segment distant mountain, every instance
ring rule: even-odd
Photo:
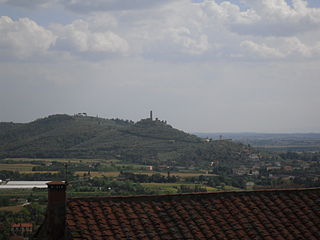
[[[54,115],[28,123],[0,123],[0,157],[61,158],[86,158],[121,159],[129,162],[146,163],[172,164],[179,165],[198,165],[207,164],[212,161],[237,161],[244,146],[240,144],[227,141],[216,141],[208,142],[201,138],[173,128],[164,121],[145,119],[135,123],[132,121],[116,119],[106,119],[81,115],[72,116],[61,114],[59,115]]]

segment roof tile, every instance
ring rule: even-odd
[[[75,198],[67,200],[67,215],[66,219],[67,229],[72,239],[153,239],[264,239],[320,239],[320,189],[306,189],[304,190],[285,190],[238,192],[230,192],[195,194],[165,195],[159,196],[117,197]]]

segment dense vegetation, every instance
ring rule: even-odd
[[[34,227],[37,227],[43,222],[45,214],[45,209],[37,203],[31,203],[23,208],[19,211],[15,212],[11,211],[0,211],[0,240],[5,240],[9,239],[10,235],[11,224],[18,223],[32,223]]]
[[[240,157],[239,153],[243,150],[244,146],[240,144],[233,143],[228,141],[219,141],[205,142],[198,137],[173,128],[164,121],[145,119],[136,123],[127,120],[113,119],[104,119],[96,117],[60,115],[54,115],[25,124],[3,123],[0,124],[0,158],[13,157],[46,158],[87,158],[118,159],[129,162],[157,165],[157,164],[176,165],[196,165],[194,166],[206,165],[210,162],[219,160],[238,161]]]

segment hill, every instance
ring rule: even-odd
[[[59,114],[36,120],[29,123],[0,123],[0,157],[61,158],[87,158],[120,159],[129,162],[152,164],[183,165],[208,165],[208,162],[217,161],[221,162],[228,161],[237,162],[241,157],[241,152],[245,149],[244,145],[227,141],[218,141],[206,142],[203,139],[176,129],[169,125],[165,121],[145,119],[135,123],[132,121],[116,119],[106,119],[81,115],[72,116],[63,114]]]
[[[221,135],[224,138],[230,138],[237,142],[245,144],[249,144],[254,147],[258,149],[264,150],[281,152],[290,151],[320,151],[320,133],[194,133],[200,137],[209,137],[214,139],[218,139]]]

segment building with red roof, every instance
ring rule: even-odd
[[[71,198],[66,200],[65,195],[66,184],[62,182],[49,185],[48,211],[45,221],[36,234],[36,239],[46,239],[55,240],[59,239],[80,240],[127,239],[168,239],[280,239],[286,240],[291,239],[320,239],[320,188],[305,189],[246,191],[207,193],[183,194],[152,196],[106,197]]]
[[[15,239],[13,238],[20,239],[29,239],[29,238],[32,234],[33,228],[33,224],[31,223],[17,223],[15,224],[11,224],[11,233],[12,235],[10,239]]]

